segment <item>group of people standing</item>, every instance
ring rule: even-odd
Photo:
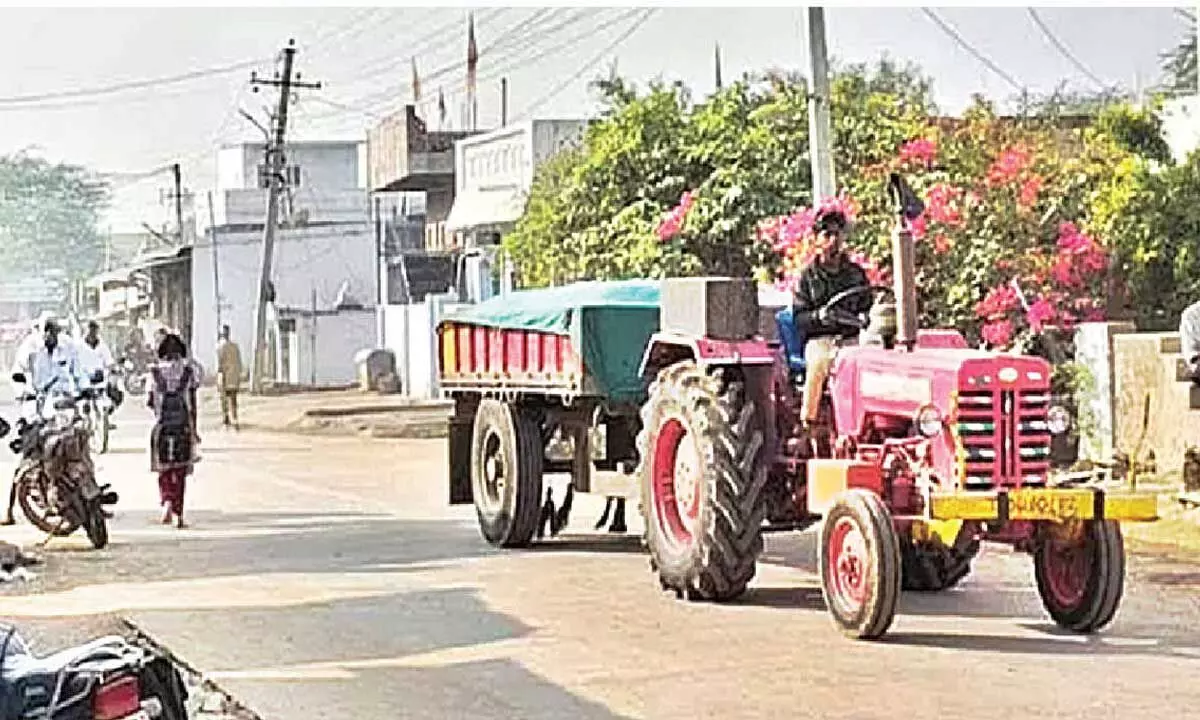
[[[155,421],[150,437],[151,471],[157,473],[161,505],[165,511],[161,522],[185,528],[184,501],[188,479],[199,459],[198,392],[203,380],[203,369],[189,354],[187,346],[179,334],[164,328],[155,333],[153,352],[155,360],[148,365],[149,379],[147,405],[154,413]],[[63,341],[64,327],[55,315],[44,313],[33,331],[18,347],[12,371],[13,379],[23,374],[28,390],[36,392],[49,386],[56,380],[73,393],[103,384],[117,406],[121,402],[120,389],[109,379],[116,362],[100,335],[97,321],[89,322],[84,336],[79,342]],[[217,381],[225,427],[238,428],[237,403],[243,368],[240,351],[230,337],[230,328],[226,326],[221,329],[217,361]],[[15,493],[10,493],[8,513],[0,524],[13,524]]]

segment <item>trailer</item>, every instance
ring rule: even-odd
[[[521,547],[565,523],[574,492],[595,493],[622,499],[637,496],[632,474],[637,461],[635,446],[639,409],[648,396],[639,371],[644,350],[659,326],[660,281],[583,282],[560,287],[513,292],[464,309],[442,321],[438,326],[440,384],[456,405],[449,430],[450,503],[475,503],[483,537],[499,547]],[[555,497],[543,476],[554,473],[569,473],[570,481],[561,497]]]

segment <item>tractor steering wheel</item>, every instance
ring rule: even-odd
[[[836,294],[819,308],[817,312],[825,314],[833,324],[861,330],[867,327],[867,321],[849,312],[837,308],[837,305],[851,297],[874,291],[893,292],[894,289],[886,285],[879,285],[870,284],[851,287]]]

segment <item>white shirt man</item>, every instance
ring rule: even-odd
[[[1200,301],[1191,305],[1182,312],[1180,327],[1181,353],[1184,360],[1191,372],[1192,377],[1195,381],[1200,382]]]
[[[115,365],[115,361],[109,348],[102,338],[95,336],[95,346],[90,342],[87,334],[75,346],[79,371],[85,378],[90,378],[99,370],[106,376],[109,369]]]
[[[75,353],[66,339],[58,336],[56,329],[45,332],[42,344],[31,351],[16,357],[10,374],[23,373],[26,380],[23,387],[26,392],[40,392],[50,386],[52,380],[57,380],[53,389],[74,392],[87,385],[86,379],[79,371]],[[56,341],[52,348],[47,347],[45,337],[49,332],[54,332]]]

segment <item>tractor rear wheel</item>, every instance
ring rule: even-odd
[[[952,588],[969,575],[972,562],[979,552],[980,544],[970,536],[968,530],[963,529],[954,545],[948,546],[939,541],[914,539],[908,533],[899,538],[902,563],[902,586],[904,591],[925,592],[940,592]]]
[[[819,566],[825,602],[835,622],[845,635],[859,639],[877,639],[885,634],[893,622],[901,592],[901,554],[899,540],[889,512],[877,494],[861,489],[851,489],[840,494],[827,514],[821,530]]]
[[[1035,578],[1044,607],[1059,626],[1076,633],[1091,634],[1103,628],[1114,619],[1122,596],[1125,572],[1125,557],[1122,533],[1118,522],[1106,520],[1085,522],[1073,532],[1067,526],[1051,526],[1034,554]]]
[[[538,523],[543,475],[543,455],[542,435],[536,413],[516,405],[511,405],[492,399],[482,399],[474,418],[471,454],[471,475],[473,495],[482,534],[493,545],[509,548],[527,546],[534,536]]]
[[[761,418],[741,379],[731,370],[718,369],[712,375],[692,362],[682,362],[663,369],[651,387],[649,399],[642,410],[642,431],[638,434],[639,470],[646,537],[652,569],[658,573],[662,587],[689,599],[723,601],[739,597],[755,574],[757,558],[763,548],[762,531],[766,508],[763,490],[768,475],[762,459],[764,440]]]

